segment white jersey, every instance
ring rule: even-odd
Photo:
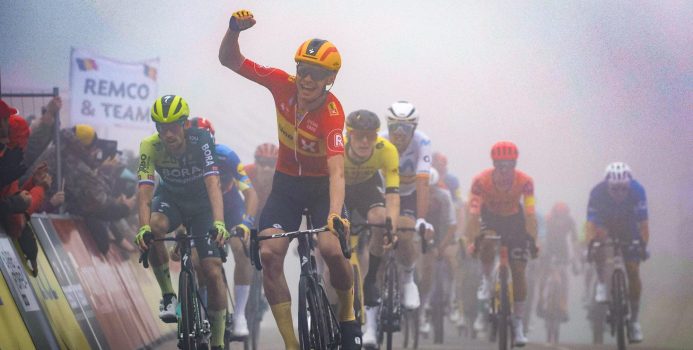
[[[400,184],[399,191],[401,196],[406,196],[412,194],[416,189],[416,180],[417,176],[423,176],[428,177],[430,173],[431,163],[431,141],[423,132],[416,130],[406,150],[399,154],[399,166]],[[389,140],[389,136],[387,131],[382,131],[381,136]]]

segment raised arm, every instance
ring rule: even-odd
[[[237,72],[240,68],[245,59],[245,58],[241,52],[238,40],[240,32],[253,26],[256,22],[251,12],[246,10],[240,10],[233,13],[229,22],[229,27],[221,43],[219,51],[219,60],[222,65],[232,70]]]

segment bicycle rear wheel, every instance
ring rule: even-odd
[[[628,311],[626,302],[627,298],[626,293],[626,281],[624,272],[620,269],[616,269],[613,273],[612,278],[612,310],[611,317],[615,327],[617,339],[617,348],[620,350],[626,350],[626,319]]]
[[[547,331],[547,343],[557,344],[559,342],[560,328],[562,320],[560,301],[560,281],[557,281],[555,277],[551,277],[547,286],[548,290],[545,319]]]

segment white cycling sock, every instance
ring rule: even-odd
[[[236,285],[234,288],[235,301],[234,314],[233,316],[235,320],[240,318],[241,316],[245,317],[245,309],[247,304],[249,293],[250,285]]]
[[[525,311],[525,301],[520,302],[516,301],[514,304],[513,316],[518,319],[522,319]]]

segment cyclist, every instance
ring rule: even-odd
[[[457,258],[459,246],[455,239],[455,233],[457,230],[457,220],[456,209],[450,191],[439,187],[440,178],[437,170],[433,167],[430,171],[430,177],[429,181],[430,187],[430,206],[427,216],[427,220],[433,225],[435,232],[434,242],[422,259],[421,278],[422,300],[424,300],[424,309],[428,309],[428,305],[432,302],[430,293],[433,285],[435,276],[438,272],[434,270],[436,260],[441,259],[448,265],[449,278],[453,278],[457,275],[458,265]],[[427,315],[422,313],[423,322],[421,323],[420,330],[423,333],[429,333],[431,328]]]
[[[361,329],[354,316],[353,270],[341,250],[333,222],[338,221],[348,230],[349,222],[342,216],[345,192],[344,171],[344,143],[343,139],[344,115],[340,102],[327,88],[333,85],[341,64],[341,57],[336,47],[329,41],[318,39],[310,39],[300,45],[295,55],[296,67],[296,77],[278,69],[261,66],[243,56],[238,43],[240,31],[248,29],[256,23],[251,11],[241,10],[232,14],[229,27],[221,44],[219,57],[222,64],[244,77],[268,88],[274,97],[277,114],[279,145],[278,161],[272,189],[259,221],[260,236],[298,230],[302,217],[303,208],[309,208],[314,222],[319,223],[324,222],[334,234],[318,235],[318,249],[330,271],[330,281],[338,295],[340,303],[338,313],[342,335],[342,349],[361,348]],[[289,239],[276,239],[260,244],[260,255],[264,266],[263,275],[265,293],[287,349],[297,349],[298,343],[293,328],[290,306],[290,294],[284,274],[284,260],[289,244]]]
[[[608,235],[621,238],[627,241],[640,240],[641,246],[629,246],[623,251],[627,274],[630,296],[630,304],[629,341],[635,343],[641,342],[644,338],[639,320],[641,285],[639,270],[639,263],[648,257],[646,248],[649,238],[649,229],[646,196],[644,187],[634,179],[630,167],[622,162],[615,162],[608,165],[606,169],[605,179],[594,187],[591,192],[588,206],[586,232],[588,241],[596,240],[603,241]],[[596,266],[598,281],[594,298],[598,302],[605,302],[607,298],[607,288],[605,282],[605,264],[606,256],[603,249],[591,253]]]
[[[553,206],[551,211],[546,220],[546,236],[543,246],[542,263],[539,281],[539,296],[537,304],[537,315],[543,318],[546,310],[545,303],[545,286],[549,275],[550,267],[546,264],[557,264],[560,268],[561,279],[560,308],[560,315],[564,322],[568,322],[568,311],[567,307],[568,291],[568,284],[569,282],[565,266],[569,264],[576,255],[578,240],[575,223],[570,213],[569,207],[563,202],[558,202]]]
[[[493,241],[483,240],[477,249],[473,242],[482,235],[500,235],[508,247],[514,300],[512,320],[516,346],[524,346],[527,342],[523,328],[522,316],[525,312],[525,302],[527,294],[527,285],[525,271],[528,259],[528,240],[534,257],[536,250],[537,223],[535,213],[533,180],[525,173],[515,169],[518,156],[517,145],[508,141],[500,141],[493,145],[491,152],[494,167],[483,171],[474,178],[472,182],[469,205],[469,216],[466,229],[470,250],[474,255],[479,249],[479,258],[482,264],[482,281],[477,296],[480,301],[488,300],[491,295],[491,277],[495,255]],[[483,314],[475,322],[475,329],[481,324],[483,329]],[[523,199],[524,206],[519,202]]]
[[[188,103],[181,97],[176,95],[165,95],[156,100],[151,110],[151,117],[159,132],[144,139],[140,146],[140,155],[138,197],[140,228],[134,242],[143,250],[153,247],[150,253],[152,267],[163,296],[160,306],[160,317],[164,322],[173,323],[177,321],[176,314],[177,300],[171,282],[168,264],[169,257],[163,242],[146,243],[143,238],[146,233],[153,233],[155,238],[162,238],[183,223],[193,235],[205,234],[213,227],[217,232],[216,243],[212,243],[211,239],[196,241],[196,248],[201,261],[201,274],[206,282],[209,297],[208,314],[212,329],[211,347],[223,347],[227,302],[224,283],[222,277],[222,263],[215,245],[222,246],[229,235],[225,226],[222,194],[219,175],[219,166],[212,137],[206,130],[183,127],[189,115]],[[155,189],[155,170],[160,176],[159,186]]]
[[[244,232],[243,240],[247,242],[251,229],[255,224],[255,216],[257,212],[258,197],[239,157],[232,149],[225,145],[217,144],[215,149],[219,164],[223,197],[225,223],[227,227],[239,228]],[[235,301],[233,319],[233,335],[239,337],[247,336],[249,332],[245,315],[245,311],[252,279],[252,268],[250,260],[243,250],[243,244],[240,240],[234,239],[229,241],[232,249],[235,264],[234,269],[234,291]],[[207,119],[197,117],[190,119],[190,127],[207,129],[214,138],[215,134],[212,123]]]
[[[379,136],[380,122],[376,114],[367,110],[358,110],[349,114],[346,121],[347,131],[345,159],[345,166],[346,195],[345,202],[348,209],[356,211],[371,224],[384,224],[387,216],[392,218],[393,231],[396,231],[397,221],[400,212],[399,203],[399,158],[396,147],[387,140]],[[384,252],[383,229],[371,228],[372,235],[369,245],[369,268],[364,280],[364,302],[366,313],[366,325],[363,340],[364,346],[376,346],[376,322],[378,313],[379,292],[376,285],[376,278],[381,259]],[[379,191],[382,186],[381,173],[385,180],[385,196]]]
[[[395,145],[399,154],[400,194],[400,213],[399,226],[403,228],[418,228],[421,224],[426,227],[426,239],[430,239],[433,233],[433,226],[425,220],[429,204],[429,176],[431,165],[430,139],[421,131],[417,129],[419,117],[418,112],[413,104],[405,101],[399,101],[392,104],[387,111],[387,120],[388,130],[382,133],[383,138],[387,139]],[[415,262],[417,258],[417,252],[414,242],[414,232],[403,232],[398,234],[399,241],[397,251],[399,263],[403,266],[401,279],[403,292],[403,306],[408,309],[417,309],[420,305],[420,297],[418,288],[414,281]]]
[[[466,244],[464,244],[464,240],[462,235],[465,204],[461,194],[459,179],[454,175],[448,172],[448,160],[446,156],[440,152],[434,152],[432,156],[432,167],[438,171],[439,177],[438,186],[449,191],[452,197],[457,223],[456,227],[458,232],[455,232],[456,239],[463,249],[457,249],[462,255],[456,258],[456,264],[459,264],[464,256]],[[457,305],[451,305],[452,309],[449,319],[459,327],[464,327],[465,321],[463,315],[462,287],[463,280],[462,269],[456,268],[457,272],[454,276],[456,280],[454,292],[454,297],[451,301]]]
[[[261,213],[266,203],[272,188],[272,181],[274,176],[278,154],[278,147],[271,143],[264,143],[257,146],[254,155],[254,163],[245,166],[245,170],[249,177],[256,191],[258,198],[258,206],[257,213]]]

